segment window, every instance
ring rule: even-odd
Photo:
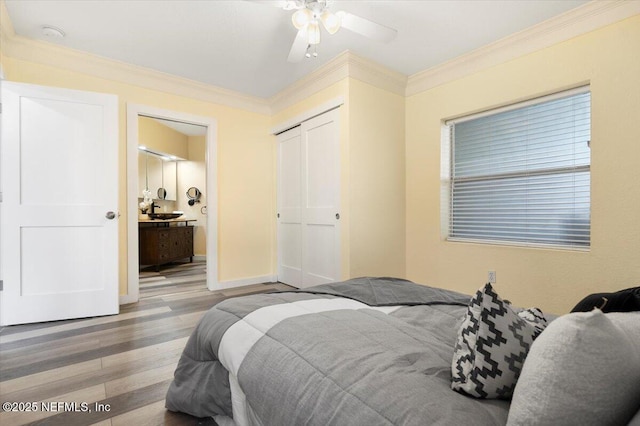
[[[521,245],[548,245],[588,248],[590,243],[590,94],[588,86],[512,106],[445,122],[448,138],[449,158],[444,161],[448,200],[448,239],[453,240],[505,243]]]

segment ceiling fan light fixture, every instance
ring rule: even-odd
[[[292,23],[296,29],[300,30],[306,26],[310,23],[313,17],[312,12],[308,9],[304,8],[296,11],[292,16]]]
[[[289,1],[285,1],[284,4],[283,9],[289,11],[289,10],[293,10],[297,8],[297,2],[294,0],[287,0]]]
[[[322,23],[325,28],[329,34],[333,35],[340,29],[341,25],[341,21],[339,16],[333,13],[326,8],[322,13],[320,17]]]
[[[308,23],[308,43],[311,45],[319,44],[320,42],[320,30],[318,21],[314,19]]]

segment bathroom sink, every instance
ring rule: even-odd
[[[174,219],[179,217],[182,216],[182,213],[149,213],[148,215],[150,219],[159,219],[163,220]]]

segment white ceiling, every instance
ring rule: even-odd
[[[379,43],[342,29],[332,36],[323,30],[317,58],[306,59],[298,63],[287,63],[288,53],[296,33],[290,19],[292,12],[273,7],[273,2],[235,0],[6,0],[6,6],[17,35],[46,41],[258,97],[269,98],[347,49],[359,56],[369,59],[408,76],[442,63],[586,3],[586,0],[493,0],[442,1],[430,0],[361,1],[335,0],[331,7],[333,11],[342,10],[399,30],[397,38],[388,44]],[[63,39],[44,36],[41,30],[45,24],[62,29],[67,34]]]

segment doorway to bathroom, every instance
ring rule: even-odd
[[[216,124],[215,119],[139,105],[128,104],[127,108],[128,244],[128,294],[121,297],[120,303],[132,303],[143,297],[182,291],[213,290],[217,285],[217,215]]]

